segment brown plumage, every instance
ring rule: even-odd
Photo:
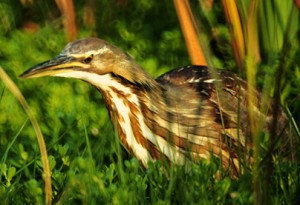
[[[134,155],[147,167],[147,162],[162,158],[177,164],[186,165],[204,159],[210,160],[212,156],[219,158],[224,168],[234,175],[238,175],[241,167],[249,164],[252,160],[251,150],[253,146],[249,121],[247,92],[248,88],[247,83],[233,74],[223,71],[212,74],[208,68],[203,66],[188,66],[174,69],[159,77],[155,80],[148,74],[129,56],[117,48],[100,39],[90,38],[76,41],[67,45],[60,55],[49,61],[40,64],[24,72],[20,77],[30,77],[53,76],[76,78],[83,80],[91,84],[99,90],[103,96],[112,121],[116,125],[120,139],[125,148]],[[263,114],[260,110],[261,94],[255,91],[254,99],[259,107],[253,107],[254,119],[264,123],[262,128],[265,133],[270,131],[272,119],[272,108],[270,104]],[[280,110],[278,121],[280,126],[277,127],[276,134],[282,141],[282,148],[288,143],[286,124],[288,120],[285,114]]]

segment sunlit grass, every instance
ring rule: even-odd
[[[67,44],[59,18],[54,21],[48,19],[46,23],[38,22],[40,27],[37,33],[30,34],[20,28],[22,19],[12,19],[15,7],[5,4],[5,10],[1,10],[1,23],[0,54],[0,63],[25,95],[45,137],[52,179],[53,201],[59,204],[119,204],[125,203],[134,204],[247,204],[259,203],[254,194],[264,194],[263,185],[266,181],[262,177],[257,189],[253,188],[253,176],[264,170],[257,166],[257,171],[250,170],[242,174],[237,180],[224,176],[218,179],[215,175],[220,163],[217,159],[209,163],[204,161],[192,167],[191,172],[187,174],[183,168],[170,165],[168,175],[164,170],[167,166],[162,162],[151,163],[147,170],[142,168],[138,161],[130,156],[121,146],[109,120],[108,115],[100,94],[86,83],[70,80],[49,78],[21,81],[16,77],[28,67],[53,57]],[[276,80],[275,75],[279,63],[278,58],[283,42],[285,24],[290,18],[290,34],[285,38],[290,39],[291,45],[286,61],[280,62],[286,66],[281,80],[283,93],[280,100],[286,106],[291,106],[293,117],[291,128],[299,124],[298,110],[300,82],[299,61],[294,57],[299,55],[299,41],[295,39],[295,30],[299,32],[298,19],[294,12],[285,12],[288,6],[283,5],[284,1],[278,0],[259,8],[257,18],[259,31],[249,30],[257,33],[259,41],[246,39],[246,20],[248,9],[247,1],[235,1],[241,20],[233,11],[229,11],[232,21],[226,23],[222,4],[215,1],[211,10],[202,11],[198,4],[192,8],[197,21],[206,18],[200,24],[200,43],[204,44],[204,54],[210,66],[232,71],[249,80],[251,86],[263,88],[264,105],[269,103],[268,96],[274,94]],[[117,6],[110,1],[94,5],[96,12],[95,18],[96,25],[94,30],[88,30],[82,23],[81,4],[74,2],[77,10],[78,25],[81,32],[77,35],[83,38],[92,34],[109,41],[131,54],[147,71],[156,76],[174,67],[190,64],[186,48],[172,2],[163,4],[141,0],[129,2],[128,6],[123,4]],[[42,166],[32,127],[27,121],[28,115],[18,114],[22,112],[5,86],[0,84],[1,133],[0,148],[2,155],[1,162],[7,165],[1,169],[0,199],[8,203],[20,204],[44,202],[44,182]],[[298,194],[300,190],[299,169],[296,162],[288,161],[277,155],[274,159],[274,167],[268,197],[273,204],[296,204],[299,200]],[[255,52],[257,45],[262,52],[261,61],[248,62],[240,67],[235,58],[243,55],[241,34],[247,42],[244,50],[251,49]],[[43,9],[44,19],[54,5],[44,1]],[[241,29],[235,30],[230,34],[228,23],[238,29],[238,23],[233,22],[241,22]],[[236,52],[230,45],[235,39],[238,48]],[[257,146],[265,145],[265,141],[257,141]],[[217,43],[212,46],[211,42],[217,39]],[[279,20],[280,15],[284,15],[283,21]],[[257,152],[258,157],[264,156]],[[237,35],[237,39],[230,38]],[[229,10],[234,7],[227,6]],[[127,1],[117,1],[123,3]]]
[[[48,159],[48,154],[46,148],[45,142],[40,128],[38,123],[29,106],[19,89],[9,77],[4,70],[0,67],[0,76],[2,80],[7,87],[11,92],[18,100],[23,107],[29,118],[32,124],[35,131],[40,150],[43,169],[43,172],[45,180],[45,202],[47,205],[52,203],[52,193],[51,180],[50,169]]]

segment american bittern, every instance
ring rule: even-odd
[[[180,165],[196,162],[200,159],[209,159],[213,156],[220,158],[223,166],[236,176],[239,172],[240,162],[247,164],[252,160],[251,152],[252,146],[251,132],[249,122],[247,92],[247,83],[235,75],[222,71],[212,75],[207,67],[201,66],[189,66],[177,68],[162,75],[155,80],[148,74],[126,53],[102,40],[94,38],[89,38],[70,42],[59,55],[52,59],[37,65],[24,72],[20,77],[29,78],[47,76],[55,76],[80,79],[92,85],[102,93],[111,119],[116,125],[121,143],[146,167],[148,162],[163,158]],[[255,120],[264,120],[265,124],[262,128],[266,133],[270,130],[272,118],[272,106],[269,105],[264,115],[257,107],[252,107]],[[280,124],[276,131],[276,135],[286,135],[287,116],[280,110],[278,120]],[[255,91],[255,100],[260,104],[260,93]],[[280,143],[287,144],[287,138],[283,137]]]

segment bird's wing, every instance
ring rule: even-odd
[[[188,139],[192,142],[199,142],[198,139],[203,139],[214,155],[218,155],[222,154],[222,162],[226,168],[230,164],[237,168],[237,153],[241,151],[246,155],[251,146],[251,136],[248,140],[246,137],[249,133],[247,102],[245,98],[247,87],[246,83],[235,75],[225,71],[211,73],[209,68],[202,66],[187,66],[174,69],[157,78],[156,81],[164,87],[169,99],[171,99],[168,105],[170,109],[175,106],[177,113],[178,123],[181,125],[190,125],[187,134],[193,134]]]
[[[170,87],[170,92],[176,92],[176,89],[171,89],[177,86],[180,90],[176,95],[180,99],[187,102],[193,99],[185,95],[185,92],[190,93],[196,92],[198,95],[199,107],[204,107],[199,114],[205,116],[210,125],[219,130],[220,143],[224,141],[230,142],[231,145],[237,145],[232,147],[223,147],[223,149],[232,149],[234,152],[238,149],[243,150],[245,147],[248,151],[252,146],[252,142],[249,113],[250,108],[256,122],[261,122],[261,128],[268,133],[272,129],[273,115],[273,105],[274,101],[271,98],[263,110],[261,93],[255,90],[252,92],[254,93],[253,100],[255,101],[254,106],[250,107],[248,103],[248,90],[249,89],[247,82],[236,76],[236,75],[226,71],[219,71],[211,72],[211,69],[204,66],[187,66],[174,69],[158,77],[155,81],[166,87]],[[280,106],[277,117],[278,123],[275,139],[280,139],[282,145],[279,145],[279,150],[293,149],[285,147],[288,141],[288,131],[287,127],[288,119]],[[178,105],[185,105],[181,101]],[[235,157],[234,153],[229,157]],[[187,106],[193,106],[191,103]]]
[[[240,119],[244,122],[247,122],[248,113],[247,102],[247,83],[235,75],[225,71],[219,71],[212,74],[208,67],[202,66],[187,66],[174,69],[162,75],[156,79],[157,82],[165,87],[170,88],[169,93],[173,92],[177,100],[182,100],[181,102],[176,104],[186,106],[188,101],[197,100],[198,102],[197,106],[209,106],[214,110],[213,116],[216,122],[221,124],[225,128],[230,128],[239,126],[238,123],[238,111],[240,115]],[[194,96],[189,98],[186,93]],[[182,102],[182,101],[186,101],[186,103]]]

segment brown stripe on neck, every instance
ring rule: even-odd
[[[132,130],[135,138],[137,142],[147,149],[153,159],[161,159],[161,154],[159,150],[158,151],[158,147],[149,140],[143,136],[141,129],[141,126],[138,120],[138,116],[141,115],[143,115],[136,105],[129,101],[125,101],[125,104],[130,108],[130,112],[129,116]]]
[[[161,152],[159,151],[157,146],[143,136],[141,131],[140,129],[140,125],[137,116],[142,114],[138,107],[138,105],[136,105],[128,100],[131,96],[131,94],[127,94],[122,91],[112,87],[109,88],[116,94],[118,98],[122,99],[126,107],[130,108],[130,112],[129,116],[131,128],[133,132],[136,141],[145,148],[147,149],[150,155],[153,159],[161,159]],[[119,123],[117,123],[118,125],[118,131],[120,135],[120,139],[121,139],[123,145],[133,154],[131,147],[129,147],[126,137],[122,130],[122,129]],[[117,119],[125,121],[124,120],[121,114],[119,114],[117,108],[113,108],[114,112],[116,112]],[[132,95],[135,95],[134,91],[133,93],[132,91]]]

